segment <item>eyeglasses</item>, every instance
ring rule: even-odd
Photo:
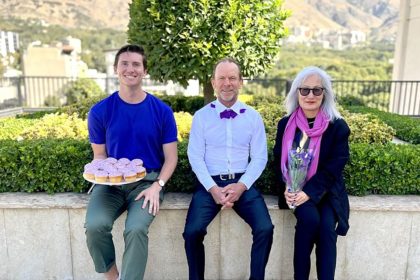
[[[301,95],[304,96],[308,96],[311,90],[314,96],[319,96],[323,94],[324,88],[316,87],[314,88],[298,88]]]

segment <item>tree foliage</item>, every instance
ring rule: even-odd
[[[80,78],[75,81],[70,83],[68,87],[65,92],[65,95],[67,99],[67,105],[81,102],[87,98],[96,97],[100,97],[104,95],[104,93],[97,83],[93,80],[88,78]]]
[[[213,91],[210,84],[210,79],[214,63],[225,56],[234,57],[241,64],[243,75],[249,77],[262,73],[272,63],[280,48],[279,40],[286,35],[287,31],[283,24],[284,20],[289,16],[289,11],[282,10],[282,0],[181,0],[175,1],[133,0],[130,6],[130,19],[128,31],[129,42],[142,45],[145,49],[148,56],[149,67],[148,72],[152,78],[162,81],[174,80],[185,86],[189,79],[198,79],[204,87],[205,98],[208,102],[212,95]]]
[[[326,70],[333,79],[340,80],[391,80],[393,66],[389,61],[394,57],[393,49],[383,45],[373,45],[351,48],[344,50],[338,50],[326,49],[315,46],[310,47],[302,45],[287,45],[282,48],[279,54],[274,67],[260,77],[269,78],[278,78],[293,79],[300,70],[309,65],[314,65]]]

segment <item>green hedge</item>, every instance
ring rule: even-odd
[[[382,111],[372,108],[361,106],[350,106],[345,108],[351,112],[358,113],[370,114],[380,119],[385,123],[394,128],[396,132],[396,137],[407,142],[414,144],[420,144],[420,119],[414,119],[410,117]]]
[[[60,139],[62,140],[53,140],[44,139],[40,140],[26,140],[22,141],[4,140],[0,140],[0,192],[46,192],[50,193],[67,192],[83,192],[88,189],[89,183],[84,180],[82,175],[84,164],[90,161],[92,157],[90,145],[87,141]]]
[[[44,191],[49,193],[64,192],[86,192],[90,186],[82,177],[83,168],[84,164],[90,161],[92,157],[90,145],[86,140],[45,140],[26,140],[22,141],[4,140],[0,141],[0,192],[40,192]],[[350,195],[363,195],[375,193],[380,194],[420,194],[420,146],[414,145],[399,145],[391,144],[385,145],[351,144],[351,159],[345,170],[345,178]],[[177,168],[167,187],[167,191],[182,192],[191,192],[194,186],[195,176],[190,167],[187,156],[187,141],[179,143],[179,160]],[[269,162],[257,184],[263,193],[277,194],[277,190],[273,164],[272,145],[269,143]]]
[[[345,167],[345,177],[349,193],[356,195],[377,194],[402,195],[403,194],[420,194],[420,145],[399,145],[393,144],[381,145],[373,144],[369,145],[365,144],[351,144],[351,156],[349,164]]]
[[[76,117],[68,123],[63,121],[64,115],[52,114],[38,119],[25,118],[21,119],[8,118],[0,120],[0,192],[15,191],[35,192],[44,191],[49,193],[70,191],[75,192],[86,192],[90,185],[82,178],[83,165],[92,159],[91,148],[84,134],[78,133],[80,140],[68,139],[68,137],[75,138],[74,133],[62,133],[64,127],[72,132],[74,127],[86,129],[85,122]],[[351,159],[345,170],[345,177],[349,191],[352,195],[363,195],[372,193],[389,194],[420,194],[420,180],[419,176],[420,164],[420,145],[402,145],[386,144],[393,133],[390,128],[373,117],[371,122],[365,115],[353,115],[343,112],[352,130],[351,147]],[[169,191],[191,192],[193,188],[195,176],[191,170],[186,153],[187,139],[193,113],[202,106],[203,98],[199,97],[167,96],[161,99],[172,105],[175,112],[184,111],[189,113],[175,113],[179,131],[179,138],[185,142],[179,142],[179,162],[175,173],[167,187]],[[255,107],[261,114],[266,125],[269,150],[269,162],[258,183],[259,188],[265,193],[275,194],[277,190],[271,151],[275,136],[277,121],[285,113],[282,104],[284,98],[275,96],[264,96],[242,95],[241,100]],[[77,113],[84,119],[90,107],[102,98],[94,97],[73,105],[60,108],[59,112],[70,114]],[[50,139],[33,140],[29,138],[39,138],[25,132],[30,130]],[[53,139],[58,130],[63,139]],[[391,118],[399,118],[396,114],[391,114]],[[25,139],[20,142],[15,139]],[[407,118],[403,116],[405,124]],[[51,132],[45,135],[44,131]],[[386,145],[372,144],[381,143]]]

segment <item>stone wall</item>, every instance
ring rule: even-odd
[[[42,194],[4,193],[0,195],[0,262],[3,266],[0,270],[0,279],[15,280],[59,279],[68,280],[103,279],[101,275],[94,272],[93,264],[87,251],[83,226],[88,195],[74,193],[50,195]],[[402,279],[420,279],[420,196],[368,196],[364,197],[351,197],[350,231],[346,237],[339,237],[336,276],[337,280]],[[155,280],[176,279],[188,279],[187,266],[182,235],[187,209],[191,196],[186,194],[168,193],[158,215],[150,228],[149,239],[149,257],[145,279]],[[248,279],[249,275],[250,248],[252,241],[251,229],[231,210],[224,210],[215,219],[209,227],[205,241],[206,249],[206,279]],[[266,201],[275,227],[274,240],[265,279],[292,279],[293,238],[295,219],[290,210],[278,210],[275,196],[265,196]],[[117,220],[113,231],[117,252],[117,262],[120,263],[123,247],[122,236],[125,214]],[[316,279],[315,267],[313,261],[311,279]]]

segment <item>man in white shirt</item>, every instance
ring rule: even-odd
[[[230,58],[224,58],[215,65],[212,78],[212,85],[217,96],[217,100],[208,104],[195,113],[190,134],[188,149],[188,157],[193,170],[197,177],[198,182],[188,211],[184,233],[185,246],[189,269],[189,280],[204,279],[205,254],[203,242],[207,227],[221,209],[232,208],[251,226],[253,235],[253,243],[251,253],[251,272],[250,279],[264,279],[266,265],[268,260],[273,238],[273,225],[263,198],[254,184],[266,166],[267,158],[266,134],[262,118],[257,111],[238,100],[239,90],[243,83],[240,67],[236,61]]]

